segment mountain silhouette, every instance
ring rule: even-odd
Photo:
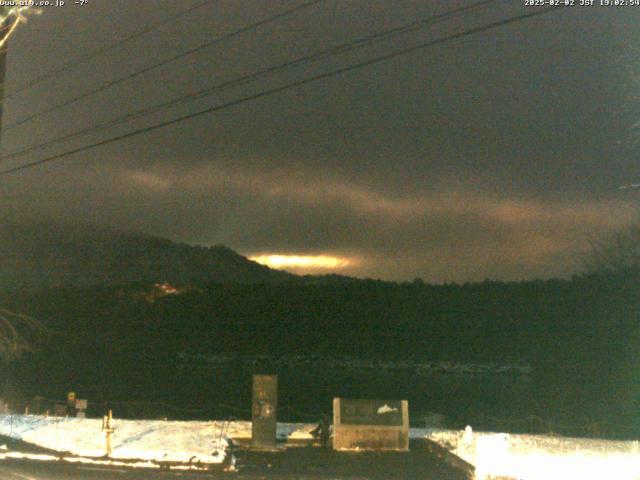
[[[169,282],[173,284],[212,283],[238,283],[242,284],[295,282],[302,278],[290,273],[271,269],[252,261],[224,246],[205,247],[188,245],[141,233],[125,232],[101,227],[48,224],[23,225],[15,224],[2,224],[0,228],[0,288],[18,289],[29,288],[104,286],[138,283]]]

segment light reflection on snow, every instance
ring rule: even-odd
[[[224,422],[184,422],[157,420],[121,420],[116,418],[114,422],[115,430],[113,437],[113,460],[133,459],[156,462],[173,462],[213,464],[224,462],[227,440],[220,435]],[[28,415],[0,415],[0,435],[22,440],[48,449],[63,452],[70,452],[75,455],[96,458],[105,455],[106,442],[101,419],[88,419],[49,417]]]
[[[640,480],[640,445],[638,441],[617,441],[553,436],[476,432],[469,427],[463,431],[436,429],[410,429],[411,439],[430,439],[476,467],[477,480],[504,477],[525,480],[565,480],[573,477],[582,480]],[[198,469],[198,460],[204,464],[221,463],[227,454],[223,450],[228,438],[245,439],[251,437],[251,422],[244,421],[230,422],[187,422],[118,420],[116,424],[113,459],[66,457],[64,461],[114,466],[146,468],[159,468],[161,461],[184,462],[179,469]],[[100,429],[100,420],[13,415],[0,415],[0,434],[62,452],[70,452],[76,455],[97,457],[103,455],[104,437]],[[311,440],[314,424],[278,423],[278,439]],[[58,456],[11,452],[0,448],[0,459],[19,458],[47,461],[59,461]],[[196,458],[191,466],[187,462],[192,458]],[[218,447],[218,455],[213,454]]]
[[[442,430],[412,429],[411,438],[428,438],[445,447],[463,459],[476,467],[476,479],[481,480],[499,477],[514,478],[522,480],[564,480],[572,478],[583,480],[640,480],[640,450],[638,441],[614,441],[597,439],[572,438],[556,436],[474,432],[468,428],[465,432]]]

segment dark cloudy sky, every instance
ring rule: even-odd
[[[76,221],[134,229],[193,244],[224,244],[244,254],[329,255],[351,260],[339,273],[399,280],[420,277],[432,282],[565,276],[579,271],[588,240],[637,220],[640,189],[618,187],[640,182],[640,133],[634,125],[640,118],[640,7],[582,7],[576,6],[421,50],[351,72],[312,83],[0,178],[1,220]],[[8,55],[2,148],[5,154],[223,81],[474,2],[466,1],[326,0],[288,17],[223,42],[59,110],[11,128],[16,121],[219,36],[300,4],[301,0],[215,0],[185,16],[16,95],[9,94],[35,78],[152,23],[198,3],[192,0],[91,0],[81,7],[68,0],[66,6],[45,8],[16,31]],[[209,106],[226,102],[376,56],[532,10],[519,0],[505,2],[346,54],[311,63],[104,131],[2,163],[7,168]]]

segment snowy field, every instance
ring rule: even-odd
[[[247,440],[251,438],[251,421],[208,421],[121,420],[113,419],[113,427],[111,464],[119,464],[117,460],[139,460],[138,464],[132,466],[157,466],[159,462],[178,462],[195,465],[219,464],[225,460],[228,439]],[[81,457],[103,458],[106,453],[106,437],[102,429],[102,420],[28,415],[0,415],[0,435],[23,441],[48,449]],[[279,423],[277,434],[279,439],[312,439],[310,432],[317,425],[307,424]],[[0,447],[0,457],[16,457],[17,453],[4,451]],[[45,460],[54,458],[47,455],[30,455],[31,458]],[[67,456],[66,461],[75,461]]]
[[[500,477],[524,480],[564,480],[572,478],[583,480],[640,480],[640,446],[638,441],[615,441],[569,438],[553,436],[474,432],[469,428],[464,431],[437,429],[410,429],[411,439],[430,439],[475,466],[478,480]],[[218,464],[224,461],[228,439],[247,440],[251,437],[251,421],[222,422],[142,420],[122,420],[114,419],[112,461],[138,460],[138,466],[157,466],[159,462],[181,462],[185,464]],[[84,457],[103,457],[106,452],[105,434],[102,430],[102,420],[20,415],[0,415],[0,435],[24,441],[49,449]],[[310,440],[314,424],[278,423],[278,439]],[[0,458],[17,455],[0,449]],[[43,460],[51,458],[44,454]]]
[[[115,420],[113,424],[115,429],[112,439],[112,459],[140,459],[138,460],[212,464],[221,463],[225,456],[226,441],[225,432],[228,426],[222,422],[192,422]],[[106,437],[102,429],[102,420],[22,415],[0,415],[0,435],[22,440],[49,449],[86,457],[101,457],[106,455]]]
[[[614,441],[553,436],[474,432],[468,427],[466,431],[458,431],[435,429],[411,429],[411,438],[426,438],[434,441],[475,466],[477,480],[493,478],[512,478],[520,480],[564,480],[569,479],[592,480],[640,480],[640,447],[638,441]]]

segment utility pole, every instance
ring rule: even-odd
[[[4,106],[4,91],[6,63],[8,40],[11,28],[11,16],[6,14],[6,10],[10,7],[2,7],[0,14],[3,18],[0,28],[1,35],[0,36],[0,60],[0,146],[1,144],[2,123]]]
[[[0,47],[0,145],[1,143],[2,121],[3,116],[4,90],[6,62],[7,50],[7,44],[5,43],[3,47]],[[7,21],[6,18],[1,27],[4,33]]]
[[[25,11],[30,7],[22,6],[2,6],[0,9],[0,145],[1,143],[2,122],[4,106],[5,76],[7,51],[9,38],[13,33],[17,26],[24,18],[21,13]]]

